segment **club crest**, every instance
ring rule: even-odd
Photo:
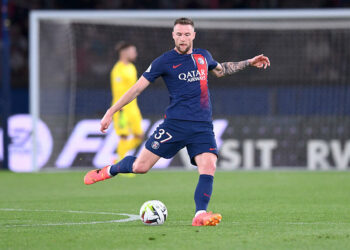
[[[203,65],[204,64],[204,60],[201,58],[199,58],[197,59],[199,64]]]
[[[151,147],[156,150],[156,148],[157,150],[160,146],[159,142],[155,141],[153,143],[152,141]]]

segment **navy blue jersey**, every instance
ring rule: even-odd
[[[190,54],[179,54],[174,49],[165,53],[153,61],[149,67],[143,74],[144,77],[151,82],[155,81],[160,76],[163,78],[169,91],[170,99],[170,104],[167,108],[166,113],[166,118],[175,119],[197,121],[212,121],[212,111],[210,98],[210,94],[208,88],[208,72],[216,67],[218,63],[213,59],[210,53],[206,50],[197,48]]]

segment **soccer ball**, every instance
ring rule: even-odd
[[[160,201],[158,200],[149,200],[151,201],[147,201],[141,206],[140,213],[140,218],[142,222],[146,225],[160,225],[164,223],[167,218],[168,214],[166,206]]]

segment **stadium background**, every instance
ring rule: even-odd
[[[230,78],[216,79],[211,77],[209,81],[213,105],[214,119],[227,119],[228,125],[221,136],[223,140],[231,140],[226,149],[237,152],[239,156],[222,157],[223,161],[231,159],[235,164],[230,166],[231,162],[225,164],[227,170],[239,167],[249,168],[261,165],[261,150],[259,151],[259,140],[274,140],[277,145],[273,150],[271,165],[278,167],[304,167],[308,165],[307,148],[310,140],[315,140],[320,149],[325,152],[328,165],[332,167],[342,161],[342,169],[349,168],[350,145],[348,146],[349,131],[350,99],[349,81],[350,51],[348,44],[350,37],[350,29],[322,30],[225,30],[199,29],[194,46],[208,49],[218,61],[237,61],[251,57],[262,52],[270,58],[272,67],[266,71],[249,69]],[[116,40],[120,37],[136,44],[140,53],[136,65],[140,75],[154,58],[172,47],[170,32],[168,28],[133,28],[120,26],[112,28],[108,25],[74,24],[73,30],[76,47],[75,56],[76,96],[74,96],[74,121],[67,122],[67,112],[71,107],[70,85],[62,87],[62,95],[49,89],[44,91],[45,95],[41,98],[43,119],[55,134],[63,135],[63,139],[55,138],[53,152],[46,166],[54,166],[58,156],[76,124],[83,119],[100,119],[111,100],[109,89],[109,71],[116,59],[113,49]],[[12,114],[28,113],[28,12],[32,9],[141,9],[145,8],[156,9],[198,9],[205,8],[220,9],[317,8],[346,7],[350,6],[349,1],[313,1],[309,4],[292,1],[180,1],[173,5],[171,1],[120,1],[113,4],[107,1],[90,2],[80,1],[62,4],[54,1],[40,1],[30,4],[14,0],[9,7],[11,21],[11,40]],[[161,118],[168,101],[167,92],[162,81],[159,80],[139,97],[139,104],[144,117],[150,119],[152,123]],[[51,49],[49,45],[43,53],[42,79],[59,83],[61,72],[71,74],[71,66],[61,67],[52,64],[50,56],[54,57],[56,53],[48,53]],[[48,32],[57,24],[47,23],[41,27],[41,32],[50,36],[44,38],[43,47],[46,41],[64,41],[67,30],[58,29],[54,34]],[[91,166],[95,154],[81,154],[75,158],[74,166]],[[249,156],[255,158],[245,163],[243,157],[248,151],[254,151]],[[45,119],[45,115],[51,115],[52,110],[56,110],[55,119]],[[184,164],[176,157],[171,165],[176,166]],[[343,155],[335,160],[335,148]],[[65,47],[61,45],[56,51]],[[60,63],[65,64],[64,57]],[[322,164],[318,167],[328,167]]]
[[[299,165],[305,169],[307,141],[313,141],[313,147],[324,161],[341,169],[349,169],[350,147],[349,130],[349,28],[306,30],[306,22],[299,20],[301,25],[297,30],[256,32],[242,29],[218,32],[199,27],[195,46],[206,46],[218,60],[238,60],[252,56],[261,50],[271,58],[272,64],[268,70],[262,71],[251,69],[223,79],[209,78],[215,113],[215,122],[225,132],[220,136],[222,145],[219,169],[234,169],[240,159],[240,167],[249,166],[253,159],[260,165],[260,156],[267,158],[266,140],[275,140],[278,146],[273,152],[273,167],[288,165],[293,170],[255,171],[216,171],[213,192],[208,210],[221,213],[224,219],[218,227],[190,227],[195,210],[193,195],[198,179],[198,171],[177,171],[182,168],[154,171],[128,179],[123,176],[88,186],[83,184],[83,177],[88,169],[77,167],[90,164],[97,154],[81,154],[74,158],[74,167],[61,172],[54,168],[36,173],[16,173],[0,169],[0,249],[220,249],[348,249],[350,244],[350,171],[295,171]],[[57,25],[54,31],[49,29],[56,23],[45,22],[47,41],[62,42],[52,50],[43,44],[43,68],[50,71],[41,71],[46,83],[58,84],[55,92],[41,85],[41,118],[48,125],[55,140],[47,165],[55,165],[64,144],[79,124],[78,132],[88,129],[84,142],[74,145],[83,146],[103,140],[95,127],[105,109],[110,103],[108,71],[115,60],[112,50],[117,35],[122,33],[139,46],[140,55],[136,65],[140,74],[157,54],[172,47],[168,28],[163,35],[162,29],[152,29],[152,35],[143,36],[143,29],[113,27],[113,39],[109,38],[111,26],[104,24],[75,23],[72,29]],[[284,1],[274,0],[213,0],[209,1],[107,0],[54,1],[50,0],[12,0],[9,4],[11,43],[11,122],[19,125],[11,128],[11,151],[20,155],[19,159],[31,155],[28,95],[28,12],[32,10],[101,9],[123,10],[127,9],[160,8],[232,10],[239,11],[243,9],[288,10],[292,8],[311,8],[309,14],[326,7],[331,14],[335,7],[349,12],[349,0]],[[162,117],[164,107],[168,101],[163,83],[159,80],[140,96],[144,115],[151,126]],[[145,227],[138,218],[139,209],[145,200],[161,200],[168,207],[169,217],[162,227]],[[73,33],[80,53],[64,54],[66,36]],[[40,150],[50,149],[46,130],[42,128],[39,139],[46,144]],[[126,36],[129,31],[141,35],[151,47],[130,36]],[[54,54],[64,55],[54,71],[49,66],[56,62]],[[185,167],[181,153],[171,164]],[[3,117],[7,99],[2,96],[0,101]],[[69,71],[61,75],[70,80],[65,83],[56,75],[65,70]],[[0,141],[0,168],[3,167],[1,145]],[[3,72],[1,72],[1,90],[3,90]],[[156,38],[163,43],[151,44]],[[23,162],[13,166],[24,167]],[[270,149],[275,144],[270,141]],[[252,157],[253,150],[257,158]],[[74,64],[72,58],[78,59]]]

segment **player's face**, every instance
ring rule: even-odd
[[[126,56],[129,61],[134,62],[136,60],[138,53],[137,55],[137,50],[135,46],[131,46],[129,47],[125,50]]]
[[[172,34],[175,44],[175,48],[179,53],[184,54],[188,54],[192,52],[193,44],[193,40],[195,39],[195,35],[194,28],[190,25],[184,25],[178,24],[174,26],[174,28]]]

